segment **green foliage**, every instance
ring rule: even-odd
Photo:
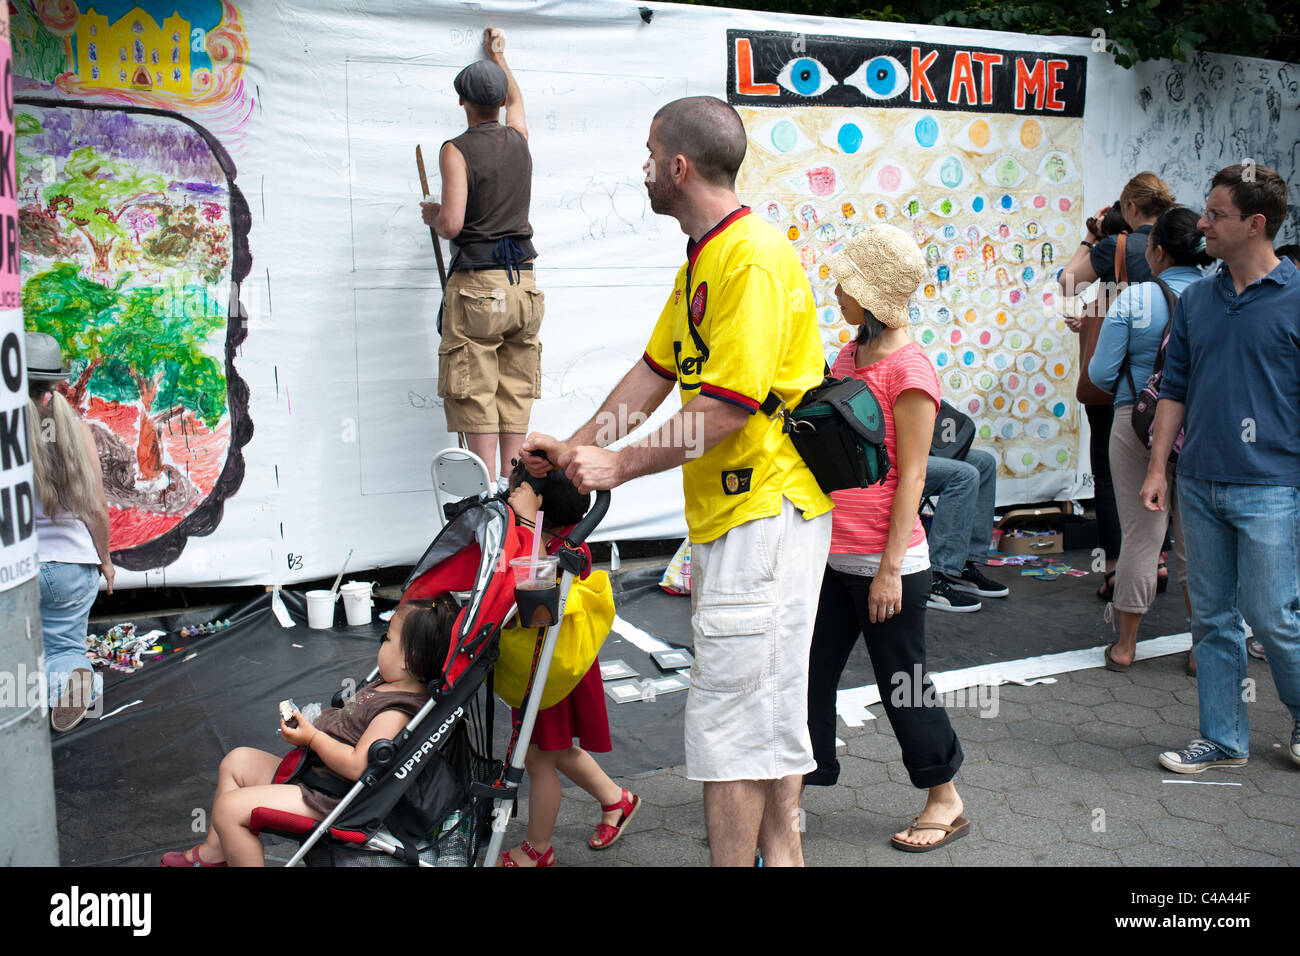
[[[62,167],[62,181],[46,187],[44,200],[68,220],[67,231],[81,230],[90,240],[97,253],[100,267],[107,267],[107,251],[115,240],[127,235],[125,228],[117,220],[128,205],[147,197],[162,197],[168,185],[159,175],[141,174],[132,166],[103,158],[90,146],[74,150]]]
[[[23,284],[22,299],[26,322],[34,330],[52,335],[58,342],[75,369],[103,361],[105,335],[118,320],[122,298],[121,290],[127,277],[122,275],[111,288],[84,277],[75,263],[62,262],[54,265],[50,270],[34,275]]]
[[[51,86],[60,74],[69,70],[63,42],[47,29],[36,14],[30,0],[14,0],[10,17],[10,28],[14,61],[14,68],[16,75],[33,79]]]
[[[208,427],[215,427],[226,410],[224,373],[216,360],[202,349],[225,320],[219,315],[185,307],[174,294],[163,288],[140,288],[130,290],[123,299],[120,321],[116,322],[105,342],[107,354],[99,375],[104,385],[126,395],[121,400],[152,397],[149,414],[162,414],[181,404],[195,413]]]
[[[83,277],[74,263],[59,263],[27,280],[23,288],[24,315],[30,328],[54,335],[78,374],[90,368],[89,391],[110,401],[129,402],[147,397],[150,415],[164,414],[179,405],[189,409],[210,428],[216,427],[226,410],[226,381],[221,364],[203,349],[223,329],[225,318],[201,285],[180,285],[174,288],[125,288],[131,274],[121,274],[112,287]]]
[[[1235,0],[1229,3],[1218,0],[1078,0],[1068,3],[1028,2],[1024,0],[971,0],[956,6],[945,0],[904,0],[882,6],[854,0],[742,0],[729,6],[773,12],[940,25],[1036,35],[1099,38],[1094,30],[1104,30],[1104,45],[1117,64],[1126,68],[1145,60],[1168,58],[1182,60],[1193,50],[1294,61],[1297,47],[1297,3],[1293,0]]]

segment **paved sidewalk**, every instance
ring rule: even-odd
[[[1248,766],[1183,776],[1166,772],[1156,761],[1160,751],[1185,747],[1196,734],[1196,681],[1183,673],[1183,654],[1139,662],[1125,675],[1099,669],[1060,674],[1054,684],[999,687],[997,716],[981,717],[977,708],[949,709],[966,757],[956,781],[973,826],[968,838],[924,854],[899,853],[887,841],[920,811],[924,796],[910,785],[891,729],[878,704],[871,709],[879,718],[855,729],[840,724],[839,735],[847,743],[839,786],[806,790],[805,860],[808,866],[1300,866],[1300,769],[1286,755],[1293,721],[1279,701],[1266,665],[1252,659],[1249,674],[1256,682],[1257,702],[1251,705],[1252,753]],[[681,767],[623,778],[621,782],[645,801],[627,834],[610,850],[592,853],[585,845],[598,816],[590,796],[568,788],[554,839],[558,865],[675,866],[708,864],[701,785],[687,780]],[[524,836],[518,819],[507,832],[507,847]]]

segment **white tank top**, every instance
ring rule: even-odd
[[[38,556],[40,562],[100,565],[100,560],[91,535],[85,523],[78,517],[69,513],[60,515],[57,520],[49,518],[44,511],[39,495],[33,495],[35,524],[38,537]]]

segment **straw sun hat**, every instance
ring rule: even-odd
[[[907,324],[909,299],[919,286],[926,273],[926,262],[915,242],[908,234],[893,226],[881,224],[871,227],[849,239],[844,248],[827,262],[829,270],[845,292],[888,328],[900,328]]]

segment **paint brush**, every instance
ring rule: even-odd
[[[431,225],[430,231],[435,253],[436,262],[442,288],[445,292],[447,280],[439,238]],[[430,200],[428,180],[423,159],[421,146],[417,144],[416,149],[416,159],[421,188],[425,201]]]
[[[350,549],[341,569],[331,589],[332,600],[337,598],[338,593],[342,578],[344,575],[354,549]]]

